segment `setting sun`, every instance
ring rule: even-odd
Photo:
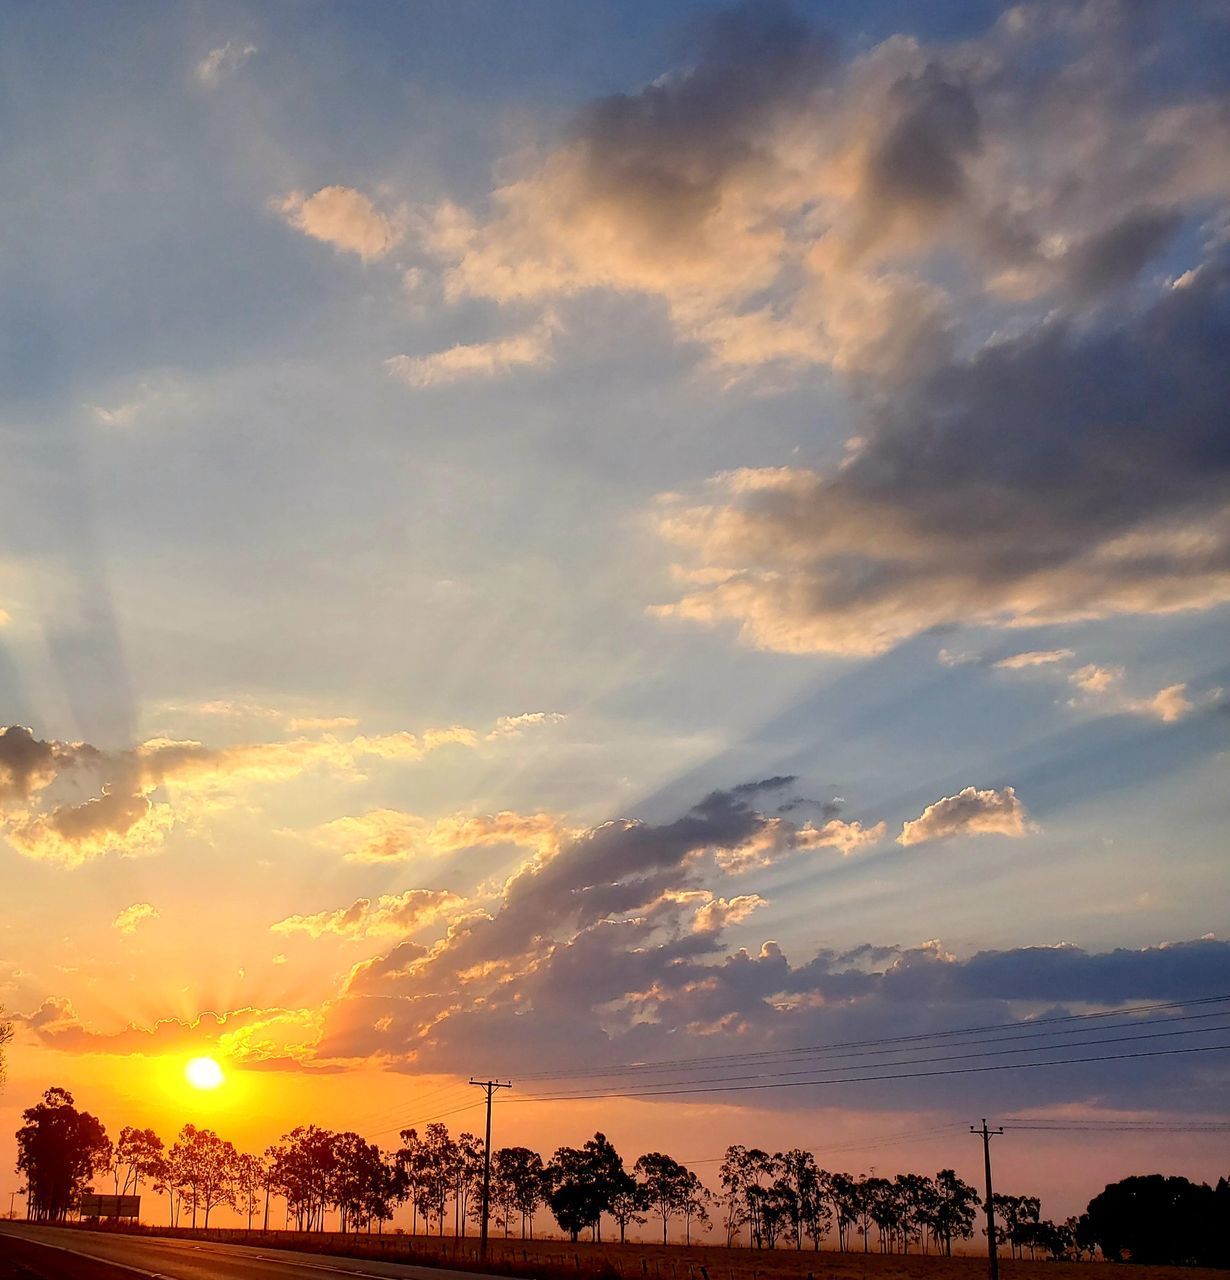
[[[212,1090],[221,1086],[226,1079],[219,1064],[212,1057],[196,1057],[187,1063],[184,1070],[185,1077],[194,1088],[202,1090]]]

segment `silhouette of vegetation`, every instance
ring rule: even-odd
[[[1225,1267],[1230,1264],[1230,1241],[1226,1230],[1230,1219],[1230,1183],[1223,1176],[1214,1188],[1181,1177],[1134,1176],[1107,1186],[1087,1207],[1087,1232],[1108,1259],[1155,1265],[1169,1264]]]
[[[0,1090],[4,1087],[7,1077],[7,1056],[6,1049],[13,1036],[13,1030],[12,1023],[5,1019],[3,1006],[0,1006]]]
[[[247,1224],[322,1233],[331,1214],[340,1234],[382,1233],[400,1206],[409,1206],[410,1232],[463,1240],[481,1217],[482,1142],[469,1132],[453,1137],[442,1122],[401,1131],[397,1149],[384,1151],[358,1134],[299,1125],[261,1154],[243,1153],[213,1131],[186,1124],[168,1149],[155,1131],[125,1126],[113,1145],[98,1119],[75,1108],[71,1093],[53,1087],[23,1115],[17,1167],[28,1183],[27,1217],[59,1222],[78,1206],[94,1177],[107,1176],[115,1194],[138,1194],[144,1185],[167,1197],[169,1225],[207,1228],[220,1205],[234,1210]],[[546,1206],[571,1241],[601,1241],[604,1216],[614,1222],[622,1245],[630,1228],[652,1221],[665,1246],[673,1228],[691,1245],[693,1226],[709,1226],[712,1207],[727,1247],[743,1241],[752,1249],[820,1250],[823,1241],[843,1252],[952,1255],[954,1242],[972,1239],[981,1205],[979,1193],[950,1167],[928,1175],[867,1176],[826,1170],[803,1148],[774,1153],[738,1145],[728,1147],[717,1171],[721,1189],[715,1196],[689,1168],[662,1151],[645,1152],[630,1167],[601,1131],[579,1147],[560,1146],[548,1163],[532,1148],[511,1145],[492,1152],[490,1221],[495,1233],[534,1240],[536,1215]],[[1113,1183],[1091,1202],[1087,1213],[1059,1223],[1044,1219],[1038,1197],[998,1193],[994,1198],[997,1244],[1014,1259],[1108,1259],[1147,1263],[1226,1266],[1230,1259],[1224,1224],[1230,1220],[1230,1183],[1223,1179],[1214,1187],[1156,1174]],[[271,1225],[271,1205],[283,1202]]]
[[[90,1114],[76,1110],[72,1093],[54,1086],[46,1091],[41,1102],[23,1112],[24,1125],[17,1132],[17,1171],[25,1176],[27,1187],[27,1217],[35,1221],[62,1222],[89,1186],[91,1177],[107,1170],[111,1161],[111,1145],[99,1120]]]

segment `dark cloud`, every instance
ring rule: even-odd
[[[84,763],[93,763],[101,759],[101,753],[87,744],[46,741],[36,738],[29,728],[15,725],[0,729],[0,803],[28,800],[32,793],[49,785],[62,770]]]
[[[1162,250],[1178,229],[1182,218],[1176,210],[1142,208],[1131,212],[1112,226],[1090,236],[1066,255],[1070,283],[1076,291],[1083,294],[1098,295],[1135,279],[1144,266]]]
[[[779,831],[782,821],[751,809],[744,797],[762,788],[737,787],[713,794],[673,823],[608,823],[574,841],[546,863],[531,863],[510,881],[495,913],[462,920],[432,949],[407,942],[355,968],[341,997],[328,1008],[316,1057],[324,1062],[375,1058],[404,1071],[466,1071],[478,1055],[499,1072],[600,1071],[614,1062],[788,1049],[1011,1023],[1025,1028],[1041,1014],[1171,1000],[1190,1001],[1230,991],[1230,944],[1209,940],[1098,953],[1068,945],[979,952],[961,959],[934,942],[913,948],[869,943],[840,952],[824,948],[798,961],[770,939],[754,950],[728,950],[722,938],[728,919],[742,919],[761,902],[755,895],[720,900],[698,883],[701,856]],[[1014,1106],[1029,1098],[1088,1099],[1091,1077],[1073,1065],[1033,1083],[1013,1085]],[[1164,1077],[1145,1059],[1124,1087],[1123,1100],[1165,1081],[1204,1082],[1187,1101],[1208,1105],[1209,1078],[1170,1060]],[[879,1087],[878,1101],[901,1105],[901,1092],[928,1086]],[[971,1092],[967,1083],[939,1085],[957,1099]],[[841,1060],[857,1070],[861,1056],[846,1054]],[[865,1085],[851,1085],[848,1094],[864,1098]]]
[[[799,471],[771,484],[731,487],[728,504],[676,512],[663,526],[668,535],[695,551],[712,580],[664,612],[705,620],[738,618],[749,638],[770,648],[873,651],[938,624],[961,622],[1020,624],[1207,607],[1230,599],[1230,360],[1230,259],[1223,256],[1137,314],[1105,330],[1058,319],[989,346],[967,361],[946,365],[868,413],[861,452],[830,478]]]
[[[903,77],[892,86],[887,103],[893,121],[874,149],[868,162],[865,200],[873,217],[887,218],[898,212],[914,210],[934,216],[966,197],[965,160],[978,153],[981,143],[979,114],[969,87],[951,77],[940,65],[932,63],[920,74]]]
[[[686,71],[664,77],[638,92],[608,96],[587,107],[573,133],[584,150],[590,198],[623,210],[628,231],[638,228],[665,250],[692,249],[688,239],[719,203],[724,185],[733,173],[755,165],[760,151],[759,137],[785,105],[815,86],[831,63],[831,47],[786,2],[760,0],[722,10],[696,26],[696,58]]]

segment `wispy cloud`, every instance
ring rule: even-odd
[[[195,77],[202,86],[210,89],[215,88],[224,80],[236,73],[258,50],[254,44],[239,44],[229,41],[223,45],[210,50],[195,67]]]
[[[559,327],[554,315],[548,315],[531,327],[504,338],[473,344],[459,344],[443,351],[423,356],[396,355],[385,362],[390,374],[412,387],[419,389],[448,385],[465,379],[498,377],[523,368],[541,368],[552,364],[554,340]]]

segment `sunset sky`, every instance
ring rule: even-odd
[[[403,1123],[481,1124],[469,1074],[511,1076],[495,1137],[549,1150],[604,1128],[627,1158],[662,1147],[711,1180],[725,1144],[809,1145],[827,1167],[980,1171],[971,1121],[1029,1115],[1184,1126],[1230,1118],[1229,1005],[1186,1005],[1230,993],[1230,422],[1230,5],[1221,0],[751,2],[108,3],[42,3],[0,13],[3,100],[0,396],[0,858],[0,1000],[17,1030],[0,1107],[0,1192],[6,1210],[20,1111],[56,1083],[109,1125],[206,1123],[253,1150],[308,1120],[394,1143]],[[687,1080],[687,1068],[607,1079],[612,1065],[820,1046],[1174,1003],[1153,1048],[1203,1051],[1095,1064],[667,1097],[534,1103],[528,1095]],[[1017,1133],[997,1140],[1005,1191],[1042,1192],[1045,1213],[1073,1213],[1108,1180],[1131,1172],[1224,1173],[1225,1133]],[[224,1066],[222,1089],[192,1091],[182,1067],[202,1054]]]

